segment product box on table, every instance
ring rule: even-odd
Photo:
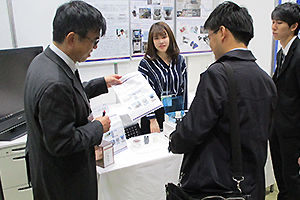
[[[114,164],[114,152],[113,143],[105,140],[103,140],[101,144],[99,146],[95,146],[95,153],[96,165],[101,167],[104,168],[109,166],[113,164]]]

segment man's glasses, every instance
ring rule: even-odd
[[[88,39],[92,42],[93,42],[94,46],[93,47],[97,46],[98,42],[99,44],[100,39],[99,38],[95,40],[90,38],[86,36],[84,37]]]
[[[210,41],[209,36],[218,32],[219,28],[217,30],[212,33],[209,34],[203,37],[204,42],[209,46],[210,46]]]

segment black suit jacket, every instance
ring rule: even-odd
[[[35,200],[73,199],[97,200],[97,189],[96,170],[94,150],[94,146],[101,143],[103,132],[102,124],[97,121],[91,122],[87,119],[90,114],[89,99],[107,91],[107,87],[104,78],[95,79],[82,85],[66,63],[48,47],[44,52],[36,57],[31,64],[28,70],[26,79],[24,104],[27,121],[27,130],[28,134],[27,147],[29,154],[30,171],[34,196]]]
[[[274,74],[273,79],[276,85],[278,93],[278,100],[276,109],[274,114],[273,127],[280,134],[284,137],[300,137],[300,81],[300,41],[298,37],[297,37],[292,44],[287,55],[286,56],[282,68],[278,74],[278,69],[276,69]],[[282,48],[277,54],[277,67],[279,62],[282,52]]]
[[[177,124],[176,129],[171,135],[170,149],[174,153],[185,153],[181,167],[181,181],[183,189],[192,194],[215,194],[219,192],[237,191],[236,182],[232,180],[231,161],[231,154],[228,97],[228,88],[226,72],[224,66],[219,62],[225,62],[231,65],[237,86],[237,96],[241,143],[243,162],[243,175],[246,179],[240,184],[243,192],[251,195],[251,200],[265,200],[265,189],[264,168],[267,156],[267,140],[269,136],[269,130],[271,122],[271,117],[276,104],[276,90],[275,85],[270,76],[263,71],[256,63],[251,51],[243,50],[235,50],[226,53],[208,68],[202,75],[193,101],[188,112],[181,122]]]

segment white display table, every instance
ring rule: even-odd
[[[168,145],[168,140],[165,140],[164,144],[157,146],[153,146],[146,149],[141,147],[140,152],[138,148],[133,149],[129,142],[128,143],[129,148],[115,155],[115,164],[112,165],[104,169],[100,167],[97,167],[98,177],[98,200],[115,200],[119,199],[134,200],[154,200],[165,200],[165,184],[169,182],[177,183],[178,181],[179,173],[182,160],[182,155],[180,155],[169,153],[167,149]]]

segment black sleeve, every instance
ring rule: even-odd
[[[174,153],[187,153],[193,150],[196,146],[201,145],[214,127],[217,123],[219,118],[220,110],[222,110],[222,102],[226,101],[227,86],[224,68],[221,68],[220,64],[215,64],[215,66],[211,66],[208,70],[201,75],[201,79],[199,84],[197,88],[195,97],[188,112],[181,122],[178,123],[175,131],[171,134],[170,139],[169,149]]]

